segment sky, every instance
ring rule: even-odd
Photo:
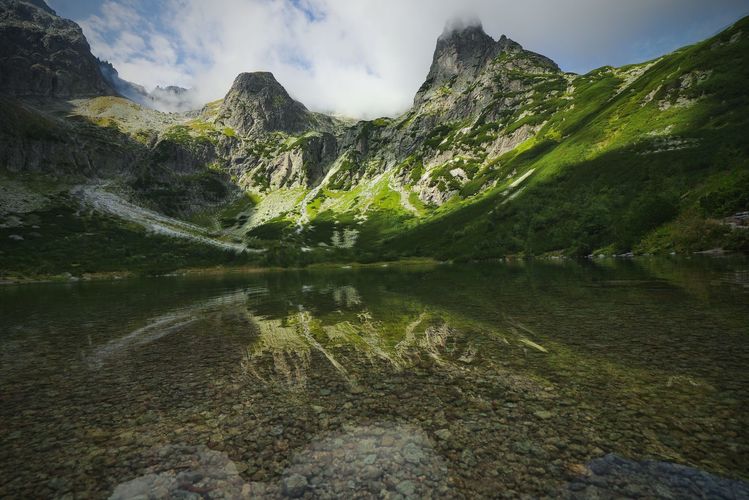
[[[749,0],[274,0],[46,0],[58,14],[80,23],[96,57],[112,62],[122,78],[152,89],[156,86],[177,85],[195,90],[196,106],[223,97],[238,73],[249,71],[271,71],[292,96],[313,110],[360,118],[397,115],[409,108],[428,71],[436,41],[449,20],[479,18],[486,32],[497,40],[503,33],[528,49],[553,58],[563,70],[582,74],[604,65],[618,66],[648,60],[713,35],[749,13]]]

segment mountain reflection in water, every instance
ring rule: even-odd
[[[517,263],[294,272],[1,288],[1,407],[0,497],[110,497],[203,495],[209,497],[348,496],[463,497],[515,495],[567,497],[604,495],[742,496],[747,478],[747,427],[749,291],[741,279],[748,267],[745,260],[650,260],[586,263]]]

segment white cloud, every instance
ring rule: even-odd
[[[79,21],[96,55],[112,62],[122,77],[150,88],[173,84],[195,88],[202,103],[224,96],[238,72],[270,70],[289,92],[311,109],[362,117],[394,115],[406,109],[428,71],[434,45],[446,22],[456,16],[480,18],[486,31],[496,39],[503,33],[529,48],[553,58],[566,70],[583,71],[605,64],[622,64],[644,59],[713,33],[749,9],[749,0],[715,0],[708,5],[703,0],[523,0],[296,0],[170,0],[162,5],[146,0],[106,0],[95,15]]]

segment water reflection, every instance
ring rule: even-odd
[[[361,298],[356,288],[350,285],[333,288],[333,298],[338,306],[352,308],[351,307],[361,304]]]
[[[357,313],[355,319],[327,324],[307,311],[300,311],[281,320],[254,317],[260,332],[258,340],[253,343],[242,362],[242,369],[262,383],[282,385],[291,390],[307,390],[307,371],[321,367],[312,367],[312,351],[321,354],[321,361],[328,363],[349,386],[357,386],[357,373],[367,366],[383,363],[395,370],[402,370],[414,364],[424,356],[428,356],[441,365],[453,363],[445,357],[455,349],[447,344],[459,333],[445,323],[429,326],[417,332],[417,327],[425,323],[429,315],[424,312],[408,326],[401,336],[396,333],[385,336],[385,328],[381,322],[375,320],[369,310]],[[456,360],[462,363],[470,363],[476,355],[476,347],[470,346]]]
[[[216,497],[348,496],[352,490],[373,496],[491,497],[501,490],[512,496],[653,496],[700,491],[709,496],[734,491],[739,498],[746,486],[662,463],[668,461],[737,480],[747,479],[749,381],[747,377],[749,306],[743,262],[646,262],[564,263],[273,273],[265,275],[80,284],[76,286],[0,289],[1,333],[0,476],[1,497],[129,497],[140,494]]]
[[[321,366],[313,366],[313,353],[319,354],[319,361],[331,368],[351,387],[355,387],[360,373],[368,367],[387,368],[400,371],[421,363],[424,358],[428,358],[448,373],[474,361],[479,349],[464,331],[450,325],[441,314],[424,310],[417,314],[401,315],[396,311],[389,310],[381,317],[367,307],[357,289],[352,284],[320,290],[320,294],[331,294],[334,302],[340,308],[317,316],[302,303],[289,302],[299,310],[279,319],[248,313],[259,330],[258,337],[247,350],[242,362],[242,370],[257,381],[295,391],[307,390],[309,370],[321,370]],[[509,320],[504,329],[493,328],[486,340],[499,339],[506,346],[531,347],[545,353],[546,349],[527,337],[532,331],[518,322]],[[310,292],[315,288],[303,285],[302,292]]]
[[[348,380],[348,375],[346,371],[324,347],[312,336],[310,324],[313,317],[307,312],[300,312],[283,320],[263,319],[257,318],[260,332],[258,340],[249,348],[242,362],[242,370],[265,384],[277,383],[292,390],[306,390],[307,374],[311,364],[311,350],[314,349],[323,354],[330,364],[338,370],[344,378]],[[267,356],[271,358],[270,369],[267,374],[263,374],[261,360]]]
[[[146,325],[132,331],[123,337],[114,339],[94,349],[87,358],[90,365],[95,368],[99,368],[112,356],[121,354],[129,349],[151,343],[167,335],[177,332],[199,320],[204,320],[207,316],[228,311],[242,311],[247,302],[249,297],[268,294],[267,288],[260,287],[236,291],[196,303],[149,319]]]

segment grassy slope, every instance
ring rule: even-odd
[[[605,67],[575,80],[574,106],[563,106],[553,115],[535,138],[499,160],[502,172],[535,170],[524,190],[508,203],[503,194],[507,181],[485,195],[459,203],[396,238],[386,240],[381,251],[452,258],[461,257],[489,257],[522,252],[536,254],[557,251],[583,255],[602,248],[606,251],[693,251],[719,246],[747,250],[747,234],[734,234],[709,219],[748,209],[746,195],[749,189],[749,147],[745,134],[749,120],[749,100],[745,83],[749,77],[749,20],[745,19],[717,37],[663,57],[617,95],[624,82],[623,71],[638,70],[636,66],[616,70]],[[705,80],[680,89],[683,76],[705,71],[711,72]],[[660,109],[665,102],[678,103],[679,98],[696,101],[689,106]]]

